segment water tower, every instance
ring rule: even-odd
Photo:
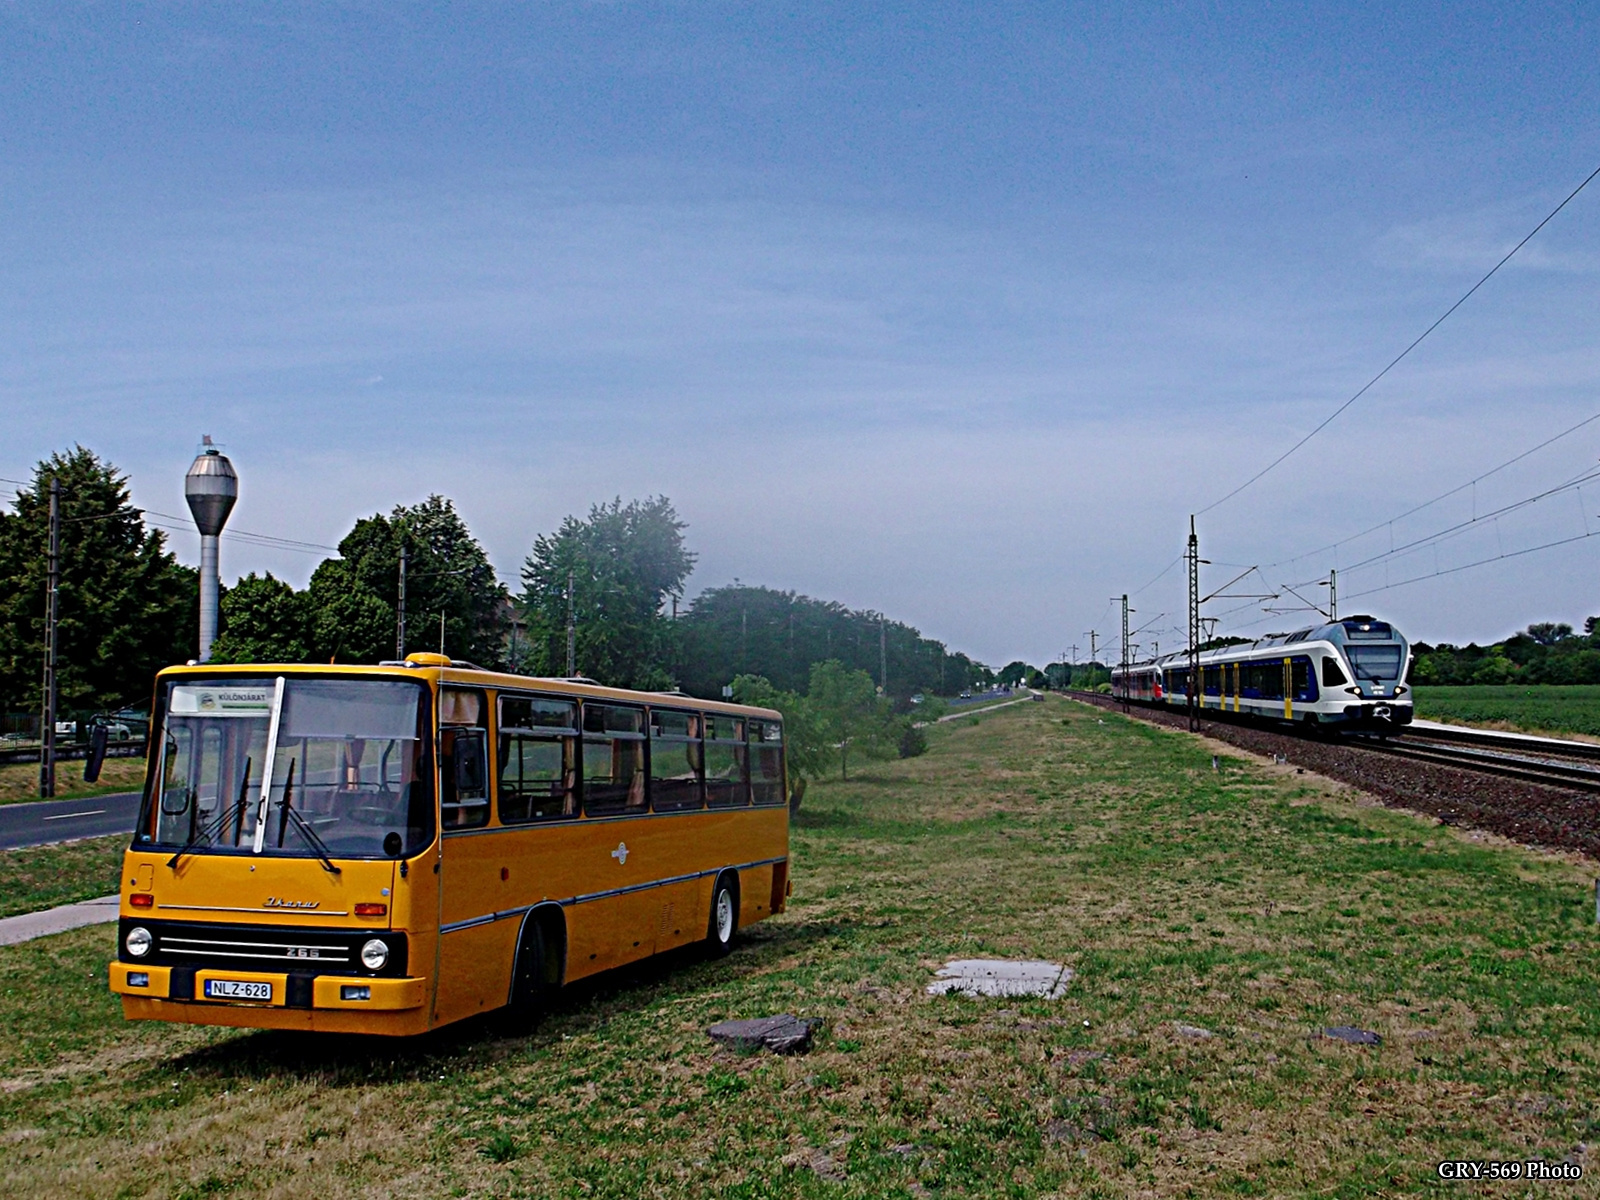
[[[185,479],[185,496],[201,536],[199,635],[198,662],[209,661],[212,644],[217,636],[219,613],[219,537],[237,499],[238,479],[230,460],[213,444],[210,435],[205,435],[201,452],[190,467]]]

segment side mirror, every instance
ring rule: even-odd
[[[98,781],[106,754],[109,731],[106,725],[97,722],[90,728],[89,747],[83,775],[85,783],[93,784]]]
[[[452,753],[455,789],[458,798],[486,796],[487,786],[485,763],[485,739],[483,733],[478,731],[458,731],[454,737]]]

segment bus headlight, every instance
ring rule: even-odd
[[[383,940],[374,938],[367,941],[363,946],[360,953],[361,961],[366,968],[373,971],[381,970],[388,961],[390,952],[388,946]]]
[[[126,936],[124,944],[126,950],[129,955],[136,958],[141,958],[148,953],[153,942],[152,936],[148,930],[143,927],[135,927],[129,930]]]

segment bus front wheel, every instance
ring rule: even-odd
[[[547,973],[548,951],[547,940],[540,920],[529,919],[519,943],[513,970],[513,979],[508,1015],[515,1024],[531,1025],[537,1022],[548,999]]]
[[[718,879],[713,892],[706,944],[710,954],[720,957],[730,953],[738,922],[738,899],[736,882],[729,876],[725,875]]]

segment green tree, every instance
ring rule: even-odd
[[[306,661],[310,655],[311,637],[310,609],[307,594],[296,591],[288,582],[276,578],[269,572],[261,577],[252,572],[223,593],[220,602],[221,634],[212,647],[212,660],[218,662],[266,662],[289,663]]]
[[[811,704],[806,697],[791,691],[778,689],[762,676],[740,675],[732,683],[734,698],[738,703],[775,709],[783,715],[786,760],[790,787],[790,809],[798,811],[809,780],[821,778],[831,760],[832,749],[827,742]]]
[[[812,665],[833,658],[851,668],[865,671],[877,681],[886,661],[889,692],[901,706],[915,693],[955,694],[980,679],[987,669],[909,626],[874,611],[854,611],[842,605],[780,590],[737,584],[705,590],[695,597],[679,624],[681,652],[676,673],[684,689],[694,695],[715,696],[735,675],[762,675],[780,689],[801,693],[808,687]]]
[[[852,753],[862,757],[885,757],[897,752],[901,730],[906,720],[895,716],[888,698],[878,695],[870,675],[863,671],[852,670],[835,659],[813,665],[807,699],[824,744],[839,756],[841,778],[848,779],[848,764]]]
[[[443,615],[445,653],[488,667],[506,665],[505,637],[509,626],[508,597],[484,551],[448,499],[432,494],[424,503],[361,519],[339,544],[340,558],[325,560],[314,573],[308,591],[311,656],[314,660],[377,661],[393,657],[397,627],[400,553],[403,545],[407,556],[407,650],[438,649]]]
[[[60,585],[58,595],[58,696],[62,712],[142,703],[149,697],[153,673],[162,667],[191,658],[197,647],[198,580],[196,571],[180,566],[166,547],[163,533],[145,527],[141,512],[130,505],[127,478],[88,449],[79,446],[37,464],[32,484],[17,493],[12,513],[0,513],[0,704],[11,710],[36,710],[41,700],[50,482],[53,477],[61,483]]]
[[[568,516],[556,532],[538,537],[523,567],[521,604],[529,635],[524,669],[544,675],[565,675],[569,580],[576,627],[576,671],[612,685],[653,690],[672,686],[677,634],[664,608],[672,597],[679,597],[696,557],[684,546],[682,523],[666,496],[623,503],[619,499],[592,507],[586,519]]]
[[[1036,669],[1019,660],[1007,664],[998,674],[997,681],[1003,686],[1016,686],[1024,682]]]

